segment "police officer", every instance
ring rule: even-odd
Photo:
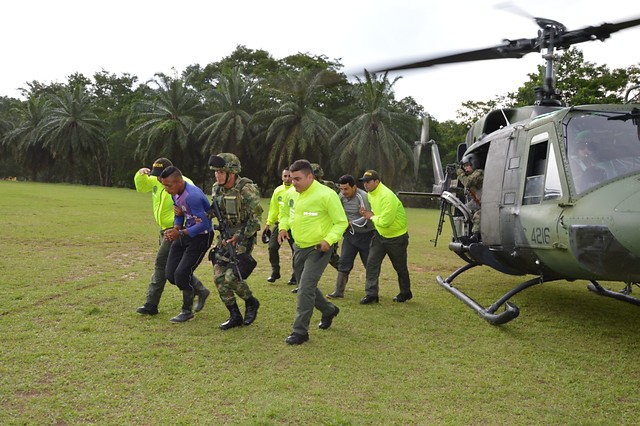
[[[305,160],[297,160],[289,167],[295,192],[288,192],[289,197],[280,215],[280,229],[278,238],[281,243],[290,237],[288,231],[295,237],[294,252],[294,270],[298,280],[299,290],[297,300],[297,307],[291,335],[286,338],[286,344],[299,345],[309,340],[309,326],[314,308],[321,310],[322,316],[319,328],[324,330],[329,328],[340,309],[325,299],[318,287],[318,282],[330,259],[333,244],[339,240],[348,225],[347,218],[336,193],[314,180],[311,164]]]
[[[287,167],[282,172],[282,184],[275,188],[270,201],[266,224],[263,230],[263,235],[272,235],[268,241],[268,246],[269,260],[272,270],[271,274],[267,279],[271,284],[281,277],[280,272],[280,262],[279,251],[280,247],[277,236],[279,231],[278,224],[278,218],[280,210],[284,204],[285,192],[292,187],[291,180],[291,174]],[[295,275],[292,273],[291,277],[287,284],[296,285]],[[290,238],[290,245],[293,251],[292,242]]]
[[[230,259],[225,256],[227,244],[231,244],[237,254],[245,253],[250,255],[256,242],[257,232],[260,228],[261,216],[263,210],[260,204],[259,189],[251,180],[240,176],[241,164],[237,156],[231,153],[221,153],[210,158],[209,165],[215,172],[216,181],[212,189],[212,203],[217,203],[221,214],[228,227],[232,237],[224,240],[219,235],[214,252],[216,257],[212,260],[214,264],[214,281],[218,290],[221,300],[230,312],[230,317],[218,327],[223,330],[243,325],[250,325],[256,318],[258,309],[260,305],[258,300],[254,297],[244,277],[238,277],[236,268],[230,263]],[[244,319],[237,305],[235,295],[245,300],[246,305]]]
[[[468,200],[466,204],[473,214],[472,219],[472,233],[471,240],[474,242],[479,242],[481,238],[480,235],[480,215],[482,191],[483,179],[484,173],[483,169],[479,168],[478,159],[474,152],[464,156],[461,161],[460,166],[456,172],[459,181],[464,185]]]

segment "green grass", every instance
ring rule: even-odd
[[[636,334],[640,324],[639,308],[596,296],[586,290],[584,282],[552,282],[527,290],[512,299],[521,309],[520,317],[505,326],[491,326],[436,284],[435,275],[448,276],[462,262],[447,249],[448,227],[433,248],[437,211],[409,209],[410,237],[409,256],[414,299],[402,305],[390,301],[397,292],[396,276],[387,260],[383,266],[380,305],[362,306],[357,303],[363,295],[364,271],[359,263],[353,271],[345,299],[337,302],[342,311],[328,331],[316,329],[320,313],[314,313],[309,343],[293,348],[284,343],[294,317],[295,299],[284,279],[270,285],[265,279],[269,274],[266,246],[260,243],[254,253],[260,264],[248,281],[262,305],[256,322],[251,326],[222,332],[217,327],[229,314],[216,297],[211,297],[204,310],[188,323],[175,325],[167,321],[180,310],[181,298],[176,288],[168,284],[157,317],[141,317],[134,310],[143,303],[156,249],[156,229],[151,214],[149,195],[123,189],[0,181],[0,206],[3,224],[0,247],[0,424],[251,424],[256,425],[479,424],[636,424],[640,406],[636,393],[640,383],[640,369],[634,364],[640,348]],[[499,274],[486,268],[475,268],[457,279],[455,283],[482,304],[489,305],[522,279]],[[213,291],[211,264],[203,263],[196,272]],[[332,290],[336,272],[329,267],[320,283],[325,294]],[[283,277],[288,277],[290,256],[283,248]]]

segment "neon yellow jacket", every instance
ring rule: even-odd
[[[162,230],[172,228],[174,224],[174,218],[173,201],[170,194],[166,192],[164,186],[158,181],[157,177],[136,172],[134,178],[135,187],[137,192],[152,192],[152,205],[154,218]],[[189,178],[183,177],[186,182],[193,183]]]
[[[400,236],[408,232],[407,226],[406,213],[404,208],[401,202],[393,191],[380,182],[374,190],[368,193],[368,198],[373,214],[371,220],[379,234],[385,238],[391,238]]]
[[[268,215],[267,219],[266,224],[270,226],[278,222],[279,218],[280,210],[284,204],[285,192],[293,186],[291,184],[287,185],[283,184],[275,188],[272,196],[270,201]]]
[[[312,184],[303,192],[298,194],[292,186],[285,194],[285,204],[281,210],[279,228],[281,230],[290,230],[297,246],[301,248],[306,248],[314,246],[320,243],[324,240],[331,245],[339,241],[348,225],[348,221],[338,195],[334,190],[314,180]]]

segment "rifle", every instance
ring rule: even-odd
[[[446,212],[448,203],[445,199],[441,198],[440,201],[440,213],[436,235],[434,242],[434,247],[437,247],[438,238],[442,231],[444,219]],[[442,189],[443,192],[449,190],[449,188],[452,176],[455,175],[455,164],[448,164],[446,167],[445,176]]]
[[[234,246],[230,242],[222,245],[226,250],[226,257],[224,253],[217,253],[221,258],[216,257],[217,248],[212,249],[209,254],[209,259],[213,264],[217,264],[223,266],[231,265],[234,273],[241,282],[249,276],[257,264],[254,258],[248,253],[237,254]],[[233,237],[227,224],[222,215],[215,194],[212,198],[211,208],[210,211],[219,223],[212,228],[220,232],[221,239],[225,242]]]

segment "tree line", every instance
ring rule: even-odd
[[[24,100],[0,97],[0,177],[13,176],[36,181],[131,187],[133,173],[158,157],[167,157],[204,188],[212,182],[212,175],[207,166],[208,156],[222,152],[235,152],[242,161],[242,174],[254,180],[265,192],[278,184],[281,170],[300,157],[321,164],[327,178],[336,179],[345,172],[358,174],[369,168],[380,170],[386,183],[395,189],[429,191],[432,179],[430,159],[423,154],[417,177],[413,172],[413,143],[419,139],[421,123],[427,112],[411,97],[396,100],[393,88],[398,78],[390,80],[386,74],[372,74],[365,71],[351,83],[342,71],[342,63],[326,57],[300,53],[276,60],[268,52],[238,46],[232,54],[207,66],[193,65],[174,75],[157,74],[149,81],[139,82],[137,76],[125,73],[118,75],[102,70],[90,78],[78,73],[69,76],[66,83],[42,83],[34,80],[21,90]],[[593,103],[620,102],[625,88],[632,82],[638,83],[639,67],[613,70],[584,61],[581,51],[573,48],[563,53],[559,61],[557,86],[567,103]],[[453,162],[457,147],[472,122],[491,108],[530,105],[533,101],[533,87],[540,85],[543,72],[541,65],[518,90],[488,101],[469,101],[462,104],[457,121],[440,122],[430,117],[430,137],[438,142],[444,162]]]

